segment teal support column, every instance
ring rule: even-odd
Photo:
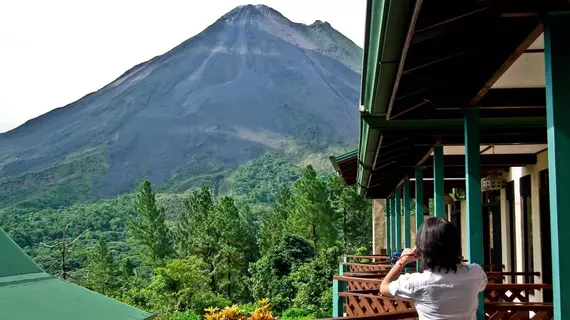
[[[433,159],[434,177],[434,215],[437,217],[445,218],[446,216],[444,197],[444,160],[443,145],[435,145],[433,149],[434,153]]]
[[[386,229],[386,254],[387,256],[391,256],[392,252],[392,248],[391,239],[392,241],[391,234],[391,201],[388,197],[385,202],[386,209],[385,213],[386,219],[385,225]]]
[[[424,199],[423,190],[423,168],[418,166],[415,173],[415,189],[416,209],[415,207],[416,215],[416,233],[420,227],[423,223],[424,219],[423,204]]]
[[[417,237],[417,232],[422,224],[424,219],[423,208],[423,168],[418,166],[415,171],[415,189],[416,209],[415,207],[416,215],[416,235]],[[420,264],[421,263],[417,262],[416,270],[420,273]]]
[[[394,218],[395,222],[395,247],[396,251],[402,249],[402,245],[401,241],[402,237],[401,211],[401,188],[397,188],[395,191],[394,202],[395,200],[395,214]]]
[[[464,119],[466,182],[466,206],[468,245],[468,259],[470,263],[483,264],[483,239],[482,235],[483,225],[481,195],[480,148],[479,111],[478,107],[470,107],[464,109],[465,118]],[[485,319],[483,300],[483,293],[479,294],[479,307],[477,311],[477,319]]]
[[[403,230],[404,238],[404,248],[411,248],[411,224],[410,220],[411,216],[411,205],[410,192],[410,188],[409,177],[405,177],[403,184],[403,215],[404,219],[403,224],[404,232]]]
[[[570,227],[570,123],[570,93],[568,89],[570,85],[570,41],[568,41],[568,31],[570,27],[570,15],[553,15],[546,18],[544,35],[545,43],[546,97],[549,184],[550,196],[550,205],[552,260],[554,319],[570,319],[570,274],[568,270],[570,263],[570,232],[564,229]]]
[[[344,301],[344,297],[340,297],[340,293],[347,291],[347,283],[344,281],[333,280],[333,316],[334,318],[339,317],[343,317],[345,308]],[[344,274],[345,268],[344,264],[339,264],[339,275],[341,276]],[[345,256],[343,260],[346,263],[348,260]]]
[[[394,201],[394,197],[391,197],[390,200],[390,249],[391,253],[397,252],[396,251],[396,201]]]
[[[333,299],[332,304],[333,302],[332,314],[332,318],[336,318],[340,317],[343,312],[341,308],[342,307],[342,303],[341,298],[339,295],[339,281],[335,279],[333,281]]]

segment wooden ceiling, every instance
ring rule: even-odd
[[[545,88],[511,88],[491,89],[493,85],[514,62],[533,44],[543,31],[538,14],[540,0],[533,6],[525,5],[512,1],[438,0],[418,1],[419,9],[415,13],[415,22],[410,29],[395,89],[387,113],[387,120],[450,118],[462,117],[460,108],[477,105],[482,107],[482,117],[506,116],[513,109],[522,109],[526,116],[545,116]]]
[[[380,134],[373,165],[369,168],[370,178],[364,187],[367,198],[383,198],[389,195],[405,176],[414,177],[414,166],[430,167],[430,154],[434,144],[459,145],[464,144],[464,128],[460,125],[447,125],[445,121],[437,120],[463,119],[463,108],[479,107],[482,124],[486,119],[495,120],[493,125],[481,126],[481,144],[511,145],[528,144],[545,144],[547,140],[546,133],[545,88],[538,86],[510,87],[504,78],[498,87],[493,86],[523,54],[541,52],[540,39],[543,29],[540,19],[542,13],[551,10],[570,10],[570,1],[564,0],[418,0],[409,19],[410,23],[391,97],[384,115],[361,114],[363,121]],[[536,155],[503,155],[490,157],[482,155],[482,171],[536,163]],[[465,176],[461,159],[446,157],[452,165],[446,167],[446,176]],[[404,125],[417,120],[426,121],[424,125]],[[520,120],[521,125],[513,125],[514,118]],[[425,170],[424,175],[429,176],[431,170]],[[538,120],[525,122],[524,118]],[[400,122],[401,126],[389,125]],[[505,125],[501,125],[500,120],[504,119]]]

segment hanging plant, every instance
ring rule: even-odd
[[[449,194],[449,197],[453,199],[453,201],[458,202],[465,200],[466,198],[465,190],[456,188],[453,188],[452,191],[453,192]]]

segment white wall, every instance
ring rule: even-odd
[[[467,204],[465,200],[463,200],[460,204],[460,223],[461,241],[462,255],[464,259],[468,259],[468,253],[467,249],[468,245],[467,228],[467,216],[466,214]]]
[[[531,196],[532,202],[531,206],[533,249],[534,263],[533,267],[534,271],[542,273],[541,233],[540,224],[540,171],[548,168],[548,163],[547,152],[543,151],[537,155],[537,164],[523,167],[512,167],[506,176],[507,181],[513,181],[514,185],[514,197],[515,231],[516,261],[515,266],[511,266],[509,240],[512,235],[509,229],[508,218],[509,205],[506,199],[506,194],[505,189],[501,190],[501,222],[502,230],[501,235],[503,252],[502,256],[506,271],[523,271],[524,265],[524,242],[522,237],[524,224],[522,218],[523,204],[520,195],[520,178],[530,175],[531,179]],[[531,297],[531,301],[542,301],[542,295],[538,292],[535,296]],[[535,279],[535,283],[542,283],[542,277],[538,275]],[[524,282],[524,277],[517,277],[517,282],[521,283]],[[511,281],[509,277],[507,282]]]

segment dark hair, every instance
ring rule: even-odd
[[[448,221],[442,218],[436,217],[427,220],[423,223],[418,231],[416,239],[416,247],[421,256],[423,269],[435,272],[442,272],[457,271],[457,266],[460,262],[460,237],[456,228]]]

